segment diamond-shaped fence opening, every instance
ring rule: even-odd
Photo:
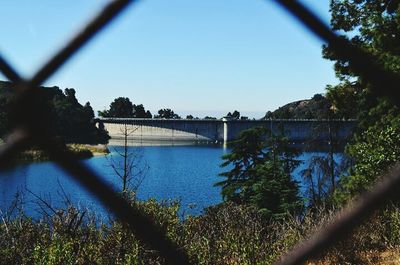
[[[37,71],[33,77],[27,80],[23,79],[13,67],[0,55],[0,70],[8,79],[16,84],[16,99],[10,114],[15,129],[6,142],[0,149],[0,167],[8,167],[13,156],[28,147],[34,145],[38,146],[47,151],[57,164],[67,172],[78,182],[97,197],[119,220],[128,224],[130,229],[140,240],[151,248],[159,251],[160,255],[170,264],[190,264],[194,262],[154,224],[153,220],[112,190],[97,174],[83,164],[69,152],[59,149],[53,144],[53,140],[46,128],[47,120],[41,117],[41,107],[39,101],[35,99],[36,88],[44,82],[53,74],[72,56],[125,9],[136,0],[115,0],[110,3],[73,38],[55,55]],[[346,209],[329,225],[317,232],[308,240],[299,244],[290,252],[282,257],[278,264],[297,264],[302,263],[327,249],[344,237],[376,209],[389,200],[400,185],[400,166],[396,166],[385,178],[385,181],[376,185],[370,192],[359,199],[357,203]],[[400,105],[399,93],[396,93],[396,87],[400,82],[400,77],[393,73],[385,71],[376,61],[373,56],[353,46],[347,41],[339,37],[314,14],[298,1],[292,0],[273,0],[293,15],[307,28],[331,47],[341,59],[348,61],[357,74],[370,82],[377,89],[373,89],[374,94],[387,96],[393,100],[396,105]]]

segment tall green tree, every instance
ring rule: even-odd
[[[152,118],[152,115],[150,111],[146,111],[143,105],[144,104],[135,105],[134,103],[133,108],[133,116],[136,118]]]
[[[335,111],[341,115],[349,115],[358,119],[358,130],[352,142],[347,148],[347,153],[355,160],[355,165],[348,176],[342,178],[340,187],[335,196],[338,202],[342,203],[348,200],[353,196],[369,188],[376,180],[376,176],[384,172],[400,159],[400,155],[397,149],[400,144],[400,140],[398,136],[400,132],[400,111],[388,98],[377,97],[370,91],[382,89],[378,87],[373,87],[368,81],[368,77],[357,76],[348,61],[339,58],[333,49],[325,46],[323,53],[325,58],[335,61],[335,70],[337,75],[342,81],[338,86],[329,86],[327,96],[332,101]],[[400,18],[399,1],[387,0],[331,0],[331,7],[332,16],[331,23],[334,30],[343,33],[342,38],[346,38],[354,45],[372,54],[385,70],[400,74]]]
[[[127,118],[133,118],[133,105],[129,98],[125,97],[117,97],[110,105],[109,110],[101,111],[98,112],[99,116],[106,117]]]
[[[51,88],[54,89],[53,94],[49,88],[41,88],[41,92],[45,100],[42,104],[46,104],[52,118],[55,119],[55,124],[54,131],[56,135],[61,136],[66,142],[81,143],[105,143],[108,141],[109,137],[105,131],[96,128],[93,122],[94,116],[94,112],[89,102],[82,106],[75,97],[76,91],[72,88],[65,89],[64,93],[59,93],[59,89]]]
[[[384,69],[400,74],[400,19],[398,1],[380,0],[332,0],[330,5],[332,15],[331,22],[332,28],[337,31],[343,33],[342,38],[346,38],[354,45],[372,54]],[[334,61],[336,74],[342,81],[338,86],[328,87],[328,95],[333,101],[338,112],[350,113],[360,119],[363,130],[374,123],[377,117],[370,118],[370,110],[380,104],[387,99],[377,97],[371,94],[371,85],[368,81],[367,77],[358,77],[348,61],[340,59],[332,48],[328,47],[323,48],[323,53],[324,57]],[[381,113],[374,113],[380,115],[384,115],[393,108],[392,104],[385,104],[385,108],[380,108]],[[381,89],[377,86],[376,90]],[[351,106],[354,110],[350,110]]]
[[[288,144],[287,138],[281,135],[278,136],[274,135],[265,128],[253,128],[242,132],[239,136],[232,144],[232,151],[223,157],[224,161],[221,166],[231,170],[219,174],[226,179],[215,184],[222,187],[221,193],[225,201],[231,201],[242,204],[251,204],[257,206],[262,214],[268,218],[279,218],[289,213],[294,213],[298,212],[302,204],[298,194],[299,191],[297,182],[293,180],[292,171],[301,163],[296,158],[298,153],[291,149]]]

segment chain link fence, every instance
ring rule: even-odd
[[[86,25],[52,57],[29,79],[23,79],[15,69],[0,55],[0,70],[8,79],[16,84],[15,89],[16,98],[10,111],[10,117],[14,129],[5,143],[0,149],[0,169],[6,168],[12,165],[13,159],[18,153],[34,145],[48,152],[51,158],[74,179],[94,195],[121,221],[127,224],[132,232],[145,244],[150,248],[157,250],[166,261],[171,264],[194,264],[182,249],[178,248],[152,220],[137,208],[111,189],[99,175],[86,166],[69,152],[58,148],[52,135],[47,129],[48,121],[38,98],[37,88],[59,69],[69,59],[124,10],[137,1],[133,0],[114,0],[108,4]],[[400,166],[396,166],[385,178],[384,182],[379,183],[367,194],[362,197],[354,204],[338,215],[335,220],[315,234],[308,240],[299,244],[290,252],[283,256],[277,263],[281,265],[300,264],[326,250],[347,235],[375,210],[388,201],[400,186]],[[400,82],[400,77],[394,73],[385,71],[371,55],[353,46],[346,40],[337,36],[334,32],[306,7],[296,0],[271,0],[295,17],[307,28],[336,52],[340,59],[348,61],[357,74],[370,82],[373,86],[373,92],[378,96],[387,96],[393,100],[396,105],[400,105],[400,93],[396,93],[396,88]]]

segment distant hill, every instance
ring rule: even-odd
[[[289,103],[283,106],[272,112],[270,111],[267,112],[263,119],[325,119],[329,118],[330,110],[332,106],[327,98],[320,94],[316,94],[310,99],[301,100]]]

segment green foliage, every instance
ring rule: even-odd
[[[110,105],[110,106],[109,110],[104,110],[103,112],[99,111],[99,116],[106,117],[128,118],[134,117],[133,116],[133,105],[131,101],[127,98],[120,97],[115,99],[114,100]]]
[[[335,192],[335,200],[340,203],[346,202],[353,196],[370,188],[372,184],[376,181],[378,176],[384,173],[400,159],[399,145],[400,113],[398,108],[394,106],[390,99],[378,97],[371,93],[371,85],[366,78],[357,76],[348,61],[339,59],[334,50],[327,46],[323,52],[325,58],[335,61],[336,74],[343,82],[336,86],[328,86],[327,97],[332,101],[336,113],[340,116],[348,115],[358,119],[357,133],[351,144],[347,147],[346,151],[354,161],[355,165],[349,176],[343,177],[340,183],[341,188]],[[383,68],[394,73],[400,73],[400,11],[398,1],[375,0],[332,0],[331,5],[332,16],[331,21],[332,28],[344,34],[342,37],[347,39],[354,45],[372,54]],[[373,90],[380,90],[378,86]]]
[[[190,217],[184,222],[185,234],[184,238],[186,242],[190,242],[186,248],[190,256],[194,256],[199,264],[267,264],[271,257],[272,247],[269,243],[269,228],[264,222],[257,210],[253,207],[249,207],[244,205],[235,205],[231,203],[226,203],[221,205],[209,208],[205,210],[204,214],[198,217]]]
[[[355,137],[354,143],[348,146],[346,151],[356,162],[351,174],[342,178],[341,183],[341,189],[336,193],[335,198],[337,202],[342,203],[347,201],[352,197],[370,188],[376,181],[378,176],[382,175],[398,161],[400,160],[400,116],[391,117],[390,115],[385,117],[380,121]]]
[[[107,143],[109,137],[105,131],[97,128],[93,122],[94,116],[94,112],[88,101],[83,107],[78,101],[75,96],[76,92],[73,88],[66,88],[64,92],[57,87],[39,87],[35,96],[40,103],[40,108],[41,117],[32,117],[32,123],[34,119],[36,123],[46,122],[45,125],[51,133],[62,138],[66,142],[94,144],[99,143]],[[14,125],[8,117],[8,113],[10,105],[14,98],[14,83],[0,81],[0,138],[9,132]],[[23,115],[30,116],[29,109],[25,109]]]
[[[98,111],[98,115],[105,118],[152,118],[152,115],[149,110],[147,112],[142,104],[136,105],[131,102],[129,98],[119,97],[118,97],[111,103],[109,109],[107,110],[102,111]]]
[[[331,24],[334,30],[350,33],[342,37],[351,40],[351,43],[375,55],[379,62],[388,70],[396,72],[400,72],[400,21],[398,1],[376,0],[333,0],[331,3],[331,14],[332,12]],[[353,70],[347,61],[339,60],[334,51],[328,47],[325,47],[324,52],[325,57],[335,61],[335,69],[338,76],[343,79],[347,79],[355,75]],[[388,9],[388,2],[395,5]],[[364,80],[358,80],[361,84]]]
[[[171,119],[181,119],[181,117],[172,110],[167,108],[168,109],[161,109],[158,111],[158,115],[155,115],[154,118],[158,118]]]
[[[253,182],[258,180],[252,178],[255,170],[255,167],[263,162],[265,157],[263,137],[264,137],[267,129],[261,128],[254,129],[243,131],[239,136],[232,144],[232,149],[231,153],[224,155],[223,158],[225,160],[221,166],[223,167],[234,166],[231,170],[220,174],[221,176],[226,177],[226,180],[216,183],[217,186],[222,186],[222,195],[225,200],[245,203],[249,196],[247,193],[252,185]]]
[[[255,205],[266,218],[279,218],[289,213],[298,213],[302,205],[298,195],[298,184],[293,179],[291,174],[295,168],[299,165],[300,161],[296,160],[297,152],[289,147],[287,137],[273,135],[265,128],[260,127],[243,131],[239,136],[232,144],[232,152],[222,157],[225,160],[221,166],[230,168],[230,170],[219,174],[226,179],[215,184],[222,187],[221,193],[225,201],[232,201],[241,204],[250,204]]]
[[[292,180],[291,175],[286,174],[284,170],[284,166],[283,162],[278,163],[270,160],[256,167],[254,176],[259,176],[260,180],[255,182],[252,186],[252,192],[249,197],[250,203],[256,205],[260,210],[263,216],[276,218],[280,219],[286,217],[287,213],[295,214],[300,212],[302,204],[298,195],[298,184]]]
[[[187,252],[194,264],[272,264],[284,253],[309,236],[312,231],[331,220],[334,212],[323,209],[305,212],[302,219],[292,218],[286,219],[285,222],[267,221],[255,206],[237,205],[230,202],[207,208],[201,216],[190,216],[183,220],[178,216],[179,202],[157,202],[153,200],[142,202],[132,200],[140,210],[147,214],[178,247]],[[79,211],[73,207],[65,209],[60,209],[52,216],[45,216],[39,221],[33,221],[21,213],[14,217],[3,215],[0,225],[0,264],[108,264],[165,264],[164,260],[158,256],[158,252],[145,246],[128,230],[126,225],[113,220],[104,224],[85,211]],[[400,210],[392,204],[354,232],[344,241],[329,251],[319,264],[371,264],[362,259],[364,253],[376,250],[400,247]]]
[[[326,96],[329,101],[332,105],[332,108],[336,118],[353,118],[353,119],[357,118],[361,108],[366,108],[361,104],[362,100],[362,89],[357,83],[353,83],[346,81],[336,86],[332,86],[328,85],[326,89],[327,91]]]
[[[152,114],[151,113],[148,109],[147,112],[142,104],[136,105],[134,103],[133,108],[133,114],[135,118],[152,118]]]
[[[229,119],[235,120],[239,120],[240,118],[240,112],[236,110],[232,113],[230,112],[228,112],[228,113],[225,117]]]
[[[99,143],[107,143],[109,138],[105,131],[96,128],[93,123],[94,113],[88,101],[84,106],[80,105],[75,96],[75,89],[66,90],[66,98],[61,94],[52,98],[52,106],[49,107],[54,112],[53,116],[56,117],[56,126],[55,130],[57,135],[61,136],[66,142],[75,143],[88,143],[92,144]]]
[[[343,33],[342,38],[346,38],[354,45],[374,55],[377,61],[387,70],[396,73],[400,73],[400,17],[399,7],[397,1],[391,1],[377,0],[334,0],[330,2],[332,15],[331,22],[333,29]],[[328,87],[328,97],[332,98],[337,110],[342,113],[350,113],[360,119],[365,119],[370,109],[376,107],[384,99],[371,95],[370,89],[370,85],[365,78],[357,76],[347,61],[339,59],[334,50],[328,46],[323,49],[324,57],[331,60],[335,61],[335,70],[337,75],[343,82],[337,86],[333,86]],[[386,114],[383,111],[381,115]],[[375,122],[374,119],[370,124]]]

